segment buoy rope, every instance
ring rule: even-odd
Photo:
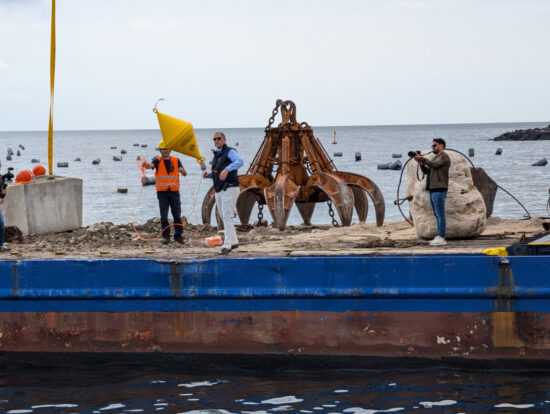
[[[409,158],[405,163],[402,168],[397,189],[397,197],[394,203],[398,208],[401,214],[406,221],[412,226],[414,226],[413,221],[406,217],[401,208],[401,204],[405,201],[409,201],[413,198],[411,196],[404,198],[400,198],[400,188],[402,181],[403,174],[407,165],[413,158]],[[514,199],[524,210],[528,214],[523,218],[527,220],[531,219],[531,215],[525,207],[517,198],[504,188],[495,182],[498,188],[499,188]],[[468,160],[468,161],[472,166],[472,168],[477,169],[473,163],[470,158],[463,153],[459,151],[454,149],[449,148],[444,151],[452,151],[457,153],[461,155]],[[419,181],[423,181],[424,175],[421,180],[418,173],[420,167],[418,164],[416,174]],[[547,209],[550,215],[550,196],[547,205]],[[431,151],[422,155],[428,155],[434,151]]]
[[[146,175],[145,170],[145,165],[147,161],[146,157],[139,156],[136,162],[141,172],[142,182],[141,188],[138,197],[137,201],[132,210],[130,216],[130,220],[134,231],[139,239],[147,242],[151,242],[159,239],[167,228],[178,226],[184,227],[189,223],[187,218],[185,222],[179,223],[173,223],[166,226],[156,235],[151,238],[147,238],[141,235],[137,229],[133,219],[134,213],[141,200],[144,184],[144,179]],[[196,192],[193,191],[191,186],[186,177],[183,176],[186,183],[193,197],[192,208],[190,216],[194,214],[198,224],[198,217],[196,213],[196,202],[203,179],[202,175]],[[199,228],[197,223],[197,228],[195,234],[195,238],[198,238],[198,234]]]

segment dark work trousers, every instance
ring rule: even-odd
[[[159,203],[162,230],[165,229],[162,234],[163,237],[168,238],[170,237],[170,228],[164,229],[169,225],[168,216],[168,210],[171,210],[174,220],[175,236],[181,236],[183,231],[181,216],[181,204],[179,191],[157,191],[157,196]]]

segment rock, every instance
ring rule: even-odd
[[[355,161],[360,161],[361,159],[361,154],[360,152],[356,152],[355,155]]]
[[[447,238],[463,238],[479,236],[485,230],[487,221],[485,203],[480,192],[475,188],[468,162],[465,157],[453,151],[446,151],[452,162],[449,170],[449,188],[446,201]],[[437,233],[437,224],[430,204],[429,193],[425,188],[425,180],[422,173],[418,173],[422,181],[417,179],[417,171],[418,163],[413,160],[407,165],[407,174],[408,178],[406,196],[414,196],[409,203],[410,212],[414,222],[415,231],[418,237],[432,239]],[[423,151],[424,155],[429,151]]]
[[[142,149],[143,148],[145,148],[149,145],[145,144],[141,144]]]
[[[495,151],[495,155],[501,155],[502,153],[502,148],[497,148],[496,153]]]
[[[155,185],[156,183],[156,178],[153,176],[146,176],[144,181],[143,184],[144,186]]]
[[[69,167],[69,163],[67,162],[57,162],[57,167],[60,168],[65,168]]]
[[[533,166],[544,166],[548,163],[546,159],[547,158],[544,158],[530,165]]]
[[[128,193],[128,189],[126,188],[118,188],[117,191],[119,193],[125,194]]]
[[[101,161],[99,158],[98,159],[94,159],[92,162],[92,165],[99,165]]]
[[[124,149],[122,149],[121,152],[121,154],[125,154],[128,152]]]
[[[333,156],[336,157],[342,157],[342,152],[337,152],[333,153]]]
[[[79,162],[82,160],[80,159],[82,158],[78,157],[74,159],[75,162]]]
[[[474,148],[469,148],[468,152],[468,156],[471,157],[473,157],[475,154]]]
[[[391,163],[385,163],[383,164],[379,164],[377,165],[377,169],[381,170],[385,170],[389,169],[389,167]]]
[[[117,146],[111,146],[110,149],[117,149]]]
[[[402,154],[398,153],[392,153],[392,158],[401,158],[402,156]]]
[[[495,141],[512,140],[516,141],[531,140],[550,140],[550,125],[545,128],[537,128],[531,129],[510,131],[500,135],[494,138]]]
[[[12,156],[11,155],[7,155],[6,159],[9,161],[13,160],[12,159]]]
[[[120,156],[113,156],[113,161],[122,161],[122,157]]]
[[[140,144],[138,143],[134,143],[133,146],[135,147],[139,147]]]
[[[38,159],[33,158],[32,160],[31,158],[31,163],[38,163],[41,161]]]
[[[20,154],[22,153],[18,150],[16,154],[18,156],[22,155]]]

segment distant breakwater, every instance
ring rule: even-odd
[[[550,140],[550,124],[548,127],[542,128],[524,129],[520,129],[513,131],[504,133],[494,138],[494,141],[512,141],[535,140]]]

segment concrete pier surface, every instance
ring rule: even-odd
[[[21,243],[14,241],[9,244],[13,254],[0,254],[0,260],[8,260],[86,258],[145,258],[175,260],[202,258],[227,257],[241,258],[252,257],[380,255],[481,254],[486,248],[511,246],[523,237],[530,237],[544,232],[543,225],[544,219],[534,218],[527,220],[490,218],[485,231],[478,238],[449,240],[445,246],[430,247],[428,240],[419,239],[411,225],[406,222],[387,222],[379,228],[375,223],[355,223],[348,227],[334,227],[330,225],[290,226],[283,231],[270,227],[236,226],[240,245],[227,256],[219,256],[220,247],[205,247],[204,238],[220,234],[216,228],[208,225],[188,225],[184,227],[184,246],[173,241],[167,245],[162,245],[158,236],[161,222],[156,217],[143,224],[136,224],[135,231],[131,224],[117,225],[107,222],[99,223],[69,231],[24,237]],[[145,240],[139,239],[137,232]]]

